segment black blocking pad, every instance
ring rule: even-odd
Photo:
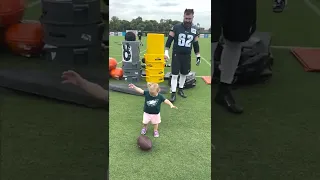
[[[47,72],[36,70],[10,69],[11,70],[5,69],[7,70],[0,70],[0,87],[6,88],[46,97],[62,101],[76,104],[81,105],[92,108],[108,108],[108,102],[106,101],[96,99],[86,92],[78,87],[71,84],[61,84],[61,71],[55,73],[53,72]],[[108,80],[106,79],[104,84],[102,84],[102,80],[98,80],[97,78],[90,78],[95,79],[94,83],[100,81],[100,85],[107,87]]]

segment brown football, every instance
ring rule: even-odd
[[[140,135],[137,140],[137,144],[140,149],[144,151],[148,151],[148,150],[152,149],[152,141],[148,137],[144,135]]]

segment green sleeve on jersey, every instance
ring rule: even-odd
[[[144,90],[143,96],[144,95],[145,97],[148,93],[149,95],[149,91]]]
[[[161,99],[160,97],[161,102],[163,102],[167,99],[161,94],[160,95]]]

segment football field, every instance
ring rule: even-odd
[[[210,143],[211,137],[211,99],[210,92],[211,86],[204,83],[200,76],[206,76],[210,75],[210,53],[210,38],[199,39],[202,58],[202,62],[200,66],[195,66],[196,60],[194,54],[192,57],[192,71],[197,72],[197,84],[193,89],[184,90],[188,98],[184,99],[178,96],[175,104],[179,109],[171,109],[167,105],[163,104],[161,109],[162,121],[159,127],[160,138],[153,138],[152,126],[147,134],[153,142],[153,150],[150,152],[143,152],[137,148],[136,144],[142,125],[142,119],[144,98],[136,96],[115,92],[110,92],[109,133],[109,141],[110,179],[115,180],[121,180],[125,179],[136,180],[147,180],[151,179],[155,180],[174,179],[180,180],[210,179],[211,175],[211,147]],[[119,63],[118,67],[121,67],[121,43],[125,37],[114,36],[110,36],[110,49],[109,56],[116,58]],[[144,46],[141,47],[140,52],[141,59],[146,51],[146,37],[143,37]],[[168,86],[168,81],[159,84],[163,86]],[[165,97],[169,98],[170,94],[165,94]],[[170,72],[170,67],[165,69]]]

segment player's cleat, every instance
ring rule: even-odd
[[[219,86],[219,88],[215,98],[215,102],[220,105],[224,107],[229,111],[233,113],[239,114],[243,112],[243,108],[236,104],[236,103],[231,93],[229,85],[221,83]]]
[[[181,88],[179,88],[178,93],[181,97],[186,98],[188,97],[184,94],[184,92],[182,88]]]
[[[170,103],[171,101],[172,103],[175,102],[176,98],[176,92],[172,92],[171,95]]]
[[[286,0],[275,0],[274,3],[273,8],[273,12],[278,13],[284,12],[282,11],[285,9],[286,5]]]

